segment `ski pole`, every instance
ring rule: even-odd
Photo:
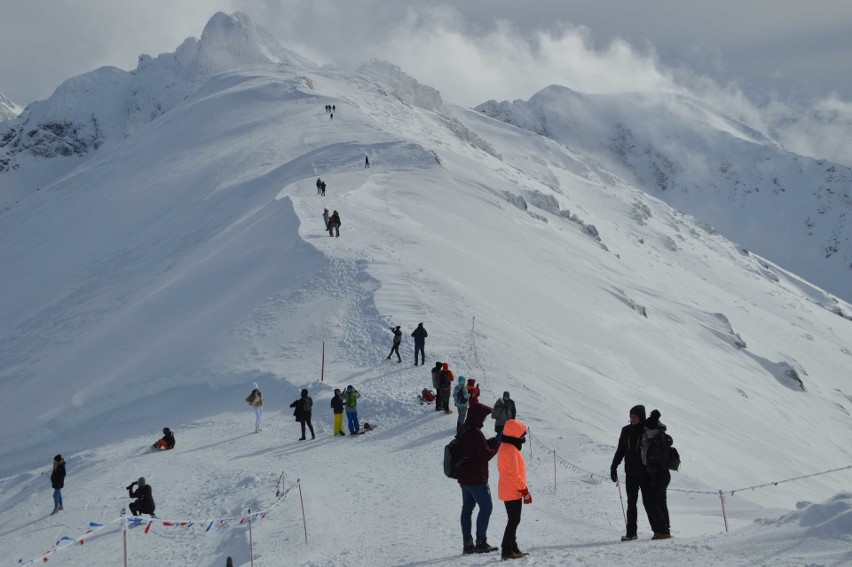
[[[623,516],[625,523],[626,526],[627,524],[626,513],[625,511],[623,499],[621,490],[620,489],[620,482],[616,481],[616,486],[618,490]]]

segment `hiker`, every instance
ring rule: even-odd
[[[510,398],[510,394],[508,391],[504,391],[502,397],[497,400],[494,406],[492,416],[491,416],[495,421],[495,431],[499,440],[501,438],[505,423],[510,419],[516,419],[516,407],[514,401]]]
[[[330,119],[333,120],[333,115],[334,117],[333,111],[330,115]]]
[[[331,111],[334,112],[336,111],[336,105],[332,105],[331,107]]]
[[[255,412],[256,420],[255,429],[256,433],[261,431],[261,424],[263,409],[263,399],[262,394],[257,383],[253,382],[253,389],[246,399],[247,403],[252,406]]]
[[[495,437],[487,440],[482,431],[485,419],[493,411],[487,405],[477,404],[470,407],[460,435],[460,454],[464,457],[466,464],[463,472],[458,479],[462,494],[461,528],[463,539],[463,554],[482,553],[496,551],[497,547],[489,546],[486,534],[493,507],[489,484],[489,461],[498,453],[499,443]],[[472,536],[472,513],[475,506],[479,506],[476,524],[476,541]]]
[[[421,392],[420,396],[421,404],[426,403],[431,403],[437,399],[437,397],[434,391],[427,388],[424,388]]]
[[[414,339],[415,349],[414,365],[418,366],[418,351],[420,354],[420,364],[425,364],[425,339],[429,336],[421,321],[411,335]]]
[[[346,390],[342,395],[344,401],[350,434],[356,434],[360,429],[357,410],[357,401],[361,394],[351,385],[348,385]]]
[[[658,420],[662,416],[656,408],[644,423],[645,430],[642,434],[640,454],[649,478],[650,496],[647,509],[653,533],[652,540],[671,539],[669,516],[667,505],[667,488],[671,479],[668,463],[671,441],[666,432],[667,427]]]
[[[438,376],[439,380],[439,398],[440,398],[443,411],[447,414],[453,413],[449,405],[450,393],[454,376],[448,367],[448,363],[444,362]]]
[[[342,224],[338,211],[334,210],[329,220],[328,227],[329,237],[334,236],[339,237],[339,228]],[[335,235],[331,234],[333,230],[337,234]]]
[[[53,469],[50,477],[51,485],[54,490],[53,494],[54,508],[51,515],[55,514],[60,511],[64,510],[63,505],[61,490],[64,486],[64,480],[66,475],[65,462],[61,455],[59,454],[54,457],[53,464]]]
[[[469,406],[469,393],[466,386],[464,376],[460,376],[458,382],[453,390],[453,400],[458,413],[457,424],[457,433],[460,435],[463,429]]]
[[[136,480],[126,487],[130,497],[136,499],[134,502],[130,503],[129,508],[133,516],[137,516],[144,514],[154,515],[155,509],[155,503],[152,494],[152,490],[150,485],[146,484],[144,476]],[[133,486],[138,486],[134,491]]]
[[[325,181],[321,181],[320,186],[321,196],[325,196],[326,192],[326,183]]]
[[[474,378],[467,379],[467,390],[469,394],[469,406],[479,403],[478,399],[480,395],[480,389]]]
[[[625,483],[627,495],[626,528],[626,534],[621,537],[621,541],[632,541],[637,539],[637,500],[641,490],[643,506],[650,521],[652,516],[651,505],[652,505],[650,479],[646,469],[641,460],[640,445],[646,416],[645,407],[641,405],[636,405],[630,409],[629,415],[630,423],[621,429],[617,449],[611,464],[611,478],[613,482],[618,482],[617,468],[624,459]]]
[[[334,391],[334,395],[330,402],[330,406],[333,410],[334,418],[333,435],[337,436],[338,435],[344,436],[346,435],[342,428],[342,424],[344,409],[344,402],[341,396],[341,390],[337,387]]]
[[[330,220],[330,216],[327,208],[324,208],[323,215],[324,222],[325,226],[325,230],[330,232],[330,228],[329,224]]]
[[[321,188],[322,182],[320,178],[318,178],[316,182],[317,192],[318,195],[321,194]]]
[[[402,338],[402,333],[400,325],[395,327],[390,327],[390,329],[394,334],[392,346],[390,353],[387,357],[387,360],[390,360],[392,356],[395,352],[398,358],[398,363],[402,363],[399,349]]]
[[[163,437],[156,442],[151,446],[151,451],[158,450],[169,450],[173,449],[176,443],[174,435],[170,429],[167,427],[162,429]]]
[[[313,401],[307,389],[302,388],[300,398],[289,405],[294,408],[294,414],[296,421],[301,423],[301,437],[299,440],[306,440],[306,424],[310,431],[313,439],[315,439],[315,435],[311,421]]]
[[[524,458],[521,452],[521,448],[526,439],[526,426],[521,422],[514,419],[509,419],[504,426],[502,442],[498,451],[498,469],[499,473],[498,494],[500,500],[504,501],[508,517],[501,546],[501,559],[516,559],[527,555],[519,550],[516,540],[516,531],[521,520],[522,504],[531,504],[532,498],[529,492],[526,481],[526,467]]]
[[[442,369],[443,365],[442,361],[437,361],[431,371],[432,383],[434,389],[436,393],[436,411],[442,411],[443,408],[442,403],[440,388],[439,374]]]
[[[368,156],[365,156],[365,168],[369,168],[370,167],[370,163],[369,158]]]

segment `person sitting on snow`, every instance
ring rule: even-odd
[[[170,450],[174,447],[176,443],[174,435],[168,427],[163,429],[163,437],[156,442],[152,446],[152,450]]]

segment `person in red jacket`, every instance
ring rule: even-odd
[[[472,407],[472,405],[478,403],[478,399],[480,395],[480,389],[474,378],[468,378],[466,386],[469,393],[469,403]]]
[[[441,369],[438,374],[439,388],[439,398],[444,411],[447,414],[452,413],[449,403],[451,390],[454,379],[454,374],[449,368],[448,363],[444,362]]]
[[[522,504],[531,504],[532,498],[527,487],[525,460],[520,450],[526,439],[526,425],[519,421],[514,419],[510,419],[506,422],[503,432],[502,442],[498,452],[498,469],[499,473],[498,490],[498,497],[504,502],[507,512],[508,519],[501,546],[501,553],[502,559],[518,559],[528,554],[519,551],[516,540],[516,531],[521,519]]]
[[[461,527],[463,539],[463,554],[493,552],[498,548],[488,545],[486,533],[493,507],[488,481],[489,475],[488,463],[497,453],[499,445],[496,438],[486,439],[482,431],[485,419],[493,411],[489,406],[478,404],[470,405],[460,436],[460,453],[466,459],[464,471],[458,479],[462,494],[463,503],[461,515]],[[472,535],[472,513],[475,506],[479,506],[476,524],[476,540],[475,544]]]

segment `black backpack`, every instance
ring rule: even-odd
[[[669,470],[678,471],[680,466],[681,462],[680,456],[678,450],[672,446],[669,453],[668,466]]]
[[[456,436],[445,446],[443,466],[444,466],[444,474],[448,477],[454,479],[458,479],[464,474],[468,459],[461,454],[461,436]]]
[[[672,449],[673,439],[667,434],[661,431],[649,439],[645,440],[645,447],[643,447],[644,457],[644,463],[648,472],[659,472],[667,469],[676,470],[671,468],[672,454],[677,455],[677,466],[679,466],[679,456],[676,451]]]
[[[438,375],[439,381],[439,386],[444,388],[449,387],[450,383],[449,377],[449,373],[445,370],[441,370]]]

